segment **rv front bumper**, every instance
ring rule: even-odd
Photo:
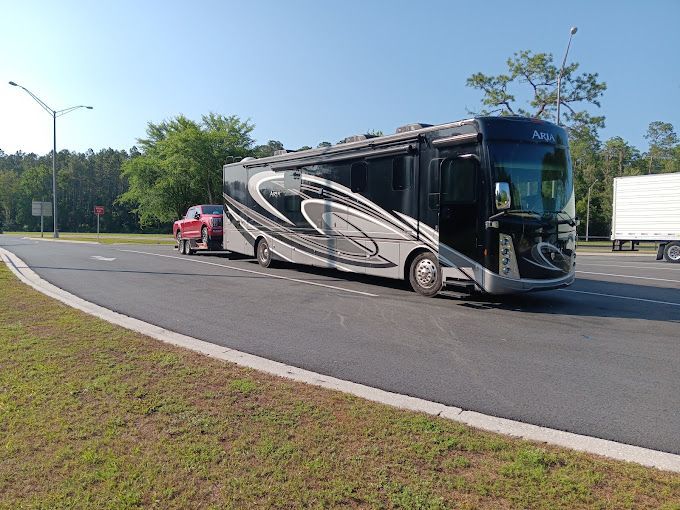
[[[483,287],[485,291],[491,294],[510,294],[544,290],[556,289],[568,286],[572,284],[575,278],[575,271],[573,270],[562,278],[547,280],[521,279],[512,279],[504,277],[487,270],[485,270],[484,275]]]

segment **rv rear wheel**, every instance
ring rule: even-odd
[[[669,262],[674,263],[680,263],[680,242],[670,242],[665,246],[664,251],[664,259]]]
[[[435,296],[442,289],[442,275],[438,260],[432,252],[423,252],[415,257],[411,264],[409,272],[409,277],[410,283],[414,291],[424,296],[429,297]]]
[[[266,268],[270,266],[272,261],[272,256],[271,251],[266,240],[261,238],[257,245],[257,258],[258,262],[261,266]]]

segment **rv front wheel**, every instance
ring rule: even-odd
[[[680,263],[680,242],[670,242],[665,246],[664,253],[664,257],[666,261],[673,263]]]
[[[410,283],[414,291],[424,296],[429,297],[435,296],[442,289],[442,280],[441,269],[435,255],[430,252],[423,252],[415,257],[412,262],[409,273]]]
[[[257,258],[258,262],[261,266],[266,268],[271,265],[272,257],[271,251],[266,240],[262,239],[257,243]]]

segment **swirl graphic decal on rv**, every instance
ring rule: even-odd
[[[298,190],[284,187],[284,174],[268,170],[253,175],[248,183],[248,190],[253,203],[244,204],[224,194],[226,216],[249,244],[254,245],[258,237],[265,237],[270,243],[272,252],[283,260],[291,260],[293,251],[298,256],[307,256],[312,265],[327,265],[348,271],[365,272],[365,268],[392,270],[397,268],[405,250],[409,252],[420,245],[436,253],[438,246],[437,232],[405,215],[386,211],[361,195],[338,183],[315,176],[302,174]],[[420,228],[420,240],[416,232]]]

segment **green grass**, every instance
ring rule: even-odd
[[[100,233],[99,239],[96,233],[81,233],[59,232],[59,239],[92,242],[98,242],[102,244],[149,244],[174,245],[175,241],[172,235],[156,234],[132,234]],[[40,238],[40,232],[4,232],[8,235],[24,237]],[[43,233],[45,239],[52,239],[52,231]]]
[[[70,309],[20,284],[4,266],[0,266],[0,509],[179,508],[401,508],[408,509],[471,508],[600,509],[680,509],[680,475],[483,432],[447,420],[391,408],[339,393],[288,381],[169,346]]]

